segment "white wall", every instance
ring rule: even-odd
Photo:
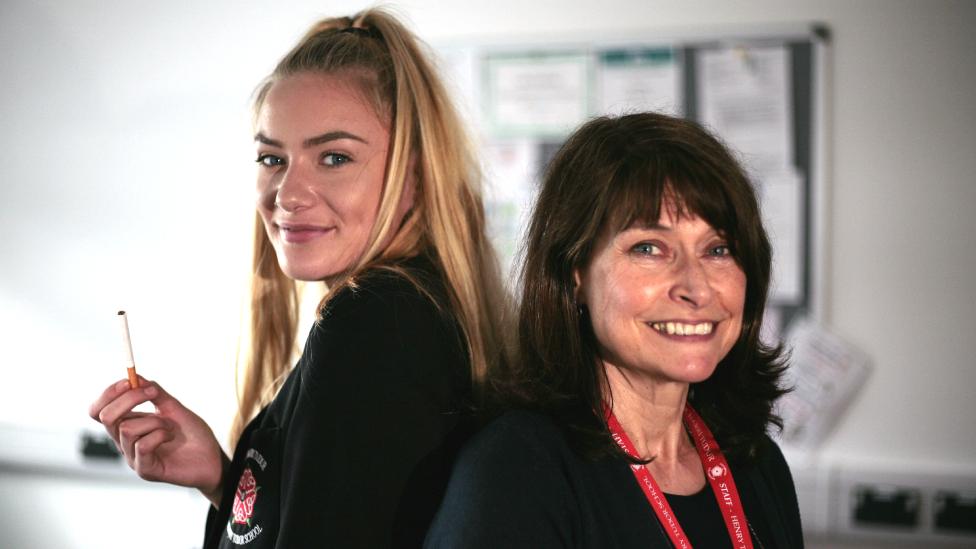
[[[232,368],[246,269],[252,183],[247,113],[249,91],[316,16],[358,10],[362,2],[167,2],[8,0],[0,4],[0,152],[0,231],[0,332],[3,344],[0,420],[37,425],[86,425],[85,406],[104,386],[122,375],[115,309],[128,308],[139,367],[203,414],[222,433],[232,413]],[[961,1],[683,1],[605,0],[601,2],[536,1],[450,2],[420,0],[395,4],[421,35],[433,43],[482,36],[616,32],[749,27],[811,21],[825,22],[833,31],[828,139],[832,160],[828,191],[825,320],[840,334],[872,357],[876,371],[822,453],[823,461],[976,472],[976,367],[976,338],[971,335],[976,299],[968,281],[976,270],[976,222],[969,214],[976,205],[976,112],[971,99],[976,80],[972,33],[976,26],[976,3]]]

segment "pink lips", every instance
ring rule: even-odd
[[[333,228],[299,224],[278,224],[279,234],[282,240],[288,243],[295,244],[299,244],[308,242],[325,235],[333,230]]]

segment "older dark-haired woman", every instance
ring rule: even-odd
[[[771,271],[771,252],[754,191],[740,166],[722,144],[693,122],[647,113],[593,120],[578,130],[560,150],[547,172],[529,228],[523,266],[519,326],[519,361],[514,369],[495,381],[501,401],[514,410],[502,415],[474,439],[455,468],[447,496],[426,542],[431,548],[493,548],[802,547],[796,493],[787,464],[766,431],[780,420],[771,412],[774,400],[784,392],[777,382],[785,367],[779,349],[768,348],[758,339]]]

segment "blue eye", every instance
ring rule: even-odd
[[[631,251],[637,254],[642,255],[661,255],[661,250],[659,246],[655,244],[648,242],[642,242],[637,244],[631,248]]]
[[[261,154],[257,157],[256,162],[264,167],[275,167],[284,165],[284,160],[280,157],[274,155],[268,154]]]
[[[721,244],[713,247],[709,249],[709,255],[714,256],[722,257],[727,256],[732,256],[732,251],[730,246],[726,244]]]
[[[329,152],[331,153],[325,153],[322,157],[322,163],[327,166],[336,167],[340,166],[351,161],[351,158],[343,154],[339,153]]]

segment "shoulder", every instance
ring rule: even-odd
[[[769,437],[765,436],[758,448],[754,467],[770,482],[775,485],[787,485],[792,489],[793,484],[792,477],[788,464],[780,448],[776,442]]]
[[[502,547],[516,548],[563,547],[574,537],[580,523],[577,495],[565,462],[567,449],[555,424],[545,416],[525,411],[511,411],[501,416],[489,424],[468,443],[455,464],[441,508],[429,532],[425,548],[465,547],[471,549]]]
[[[789,466],[779,446],[767,436],[759,447],[755,462],[749,473],[753,487],[773,531],[773,535],[785,546],[794,547],[802,547],[802,528],[795,486]]]
[[[407,381],[421,379],[425,381],[441,376],[452,382],[461,374],[467,375],[466,354],[459,326],[446,297],[443,283],[432,266],[425,259],[413,258],[390,268],[376,268],[360,276],[355,284],[342,288],[329,300],[320,318],[310,331],[302,357],[303,372],[310,374],[313,382],[368,381],[381,379]]]
[[[374,268],[358,277],[354,283],[340,289],[328,302],[309,338],[318,343],[323,337],[370,335],[374,344],[381,346],[399,342],[408,343],[411,337],[432,337],[457,332],[457,321],[449,304],[442,279],[426,259],[415,257],[395,265]]]
[[[539,413],[521,410],[513,410],[505,413],[492,421],[470,440],[462,452],[456,470],[458,477],[490,480],[499,478],[498,474],[517,473],[512,469],[527,468],[531,470],[547,467],[566,458],[570,451],[561,432],[551,419]]]
[[[414,257],[396,264],[373,268],[358,276],[353,282],[342,288],[328,301],[318,325],[330,328],[360,319],[374,322],[405,320],[412,316],[429,316],[445,322],[453,321],[453,316],[442,279],[430,262],[423,257]]]

